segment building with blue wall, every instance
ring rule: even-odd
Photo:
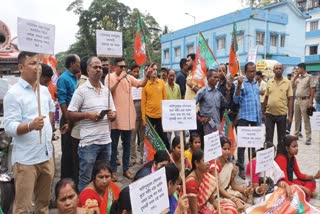
[[[185,58],[189,53],[195,52],[198,40],[198,32],[201,31],[215,55],[219,63],[223,63],[228,62],[233,26],[234,21],[237,25],[237,30],[238,52],[240,63],[243,67],[247,60],[248,51],[257,46],[257,60],[264,58],[276,60],[291,68],[293,66],[304,61],[305,47],[304,41],[305,39],[305,21],[308,16],[304,14],[289,0],[283,2],[277,3],[261,9],[252,8],[248,8],[237,11],[182,29],[166,34],[161,37],[161,60],[162,66],[169,67],[179,71],[179,62],[181,58]]]
[[[307,71],[314,74],[319,74],[320,72],[320,7],[316,8],[314,8],[306,12],[309,16],[309,17],[306,21],[306,29],[305,54],[305,61],[307,65]]]

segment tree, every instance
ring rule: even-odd
[[[277,3],[277,2],[281,2],[283,0],[245,0],[244,3],[248,6],[258,8],[266,6],[270,4]]]
[[[123,42],[124,56],[126,59],[128,66],[134,62],[133,55],[133,48],[137,19],[138,8],[131,11],[129,7],[115,0],[93,0],[90,6],[87,10],[83,10],[83,0],[76,0],[71,3],[67,9],[68,11],[72,11],[79,16],[79,23],[78,21],[79,30],[76,36],[76,42],[69,47],[68,53],[76,53],[81,57],[89,55],[96,55],[96,38],[95,33],[96,29],[100,29],[121,31],[123,34]],[[155,61],[156,63],[160,63],[160,34],[161,30],[158,23],[156,21],[150,14],[142,15],[143,23],[145,31],[146,41],[147,42],[146,46],[149,52],[149,60]]]

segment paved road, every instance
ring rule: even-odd
[[[299,151],[297,156],[299,165],[301,167],[301,171],[308,174],[315,174],[320,168],[320,131],[313,131],[312,138],[312,144],[308,146],[304,144],[306,138],[299,138]],[[56,172],[54,182],[54,184],[59,180],[60,176],[60,165],[61,151],[60,140],[54,142],[55,152],[56,168]],[[130,184],[130,180],[129,180],[122,176],[122,168],[120,165],[118,168],[118,180],[117,184],[122,188]],[[316,199],[311,199],[310,203],[316,207],[320,209],[320,198],[319,195]],[[141,166],[139,163],[130,168],[131,174],[135,174]],[[320,193],[320,182],[318,179],[317,184],[317,192]],[[49,213],[56,213],[56,209],[51,209]],[[240,182],[244,182],[238,177],[237,180]],[[119,142],[119,151],[121,149],[121,145]],[[276,142],[276,133],[275,138],[274,142]],[[120,151],[119,153],[121,156],[122,152]],[[247,155],[244,156],[247,157]]]

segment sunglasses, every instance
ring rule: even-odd
[[[118,67],[122,69],[124,69],[128,67],[125,65],[119,65]]]

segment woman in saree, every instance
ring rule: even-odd
[[[111,180],[111,168],[110,163],[106,160],[98,160],[95,164],[92,174],[92,180],[86,188],[81,191],[79,198],[79,202],[78,207],[85,207],[98,208],[100,211],[100,213],[110,213],[111,206],[113,201],[117,200],[120,192],[120,188]]]
[[[75,183],[72,179],[68,178],[65,178],[59,181],[58,181],[55,187],[55,198],[57,206],[58,212],[56,213],[61,214],[84,214],[88,213],[86,209],[78,207],[77,206],[79,199],[77,192]]]
[[[283,188],[287,191],[285,192],[291,201],[293,195],[290,187],[284,180],[285,177],[284,174],[280,168],[274,160],[273,163],[273,167],[268,170],[264,173],[263,172],[259,173],[256,173],[256,154],[254,151],[252,161],[251,161],[247,164],[246,171],[246,176],[249,177],[254,189],[254,199],[255,205],[263,200],[266,200],[261,196],[266,195],[266,197],[264,198],[268,198],[271,194],[277,187]],[[275,150],[274,144],[271,142],[267,141],[262,149],[257,150],[257,152],[261,151],[265,149],[268,149],[273,147]],[[251,176],[251,163],[252,165],[252,178],[250,178]],[[264,181],[264,176],[266,179],[266,181]]]
[[[253,192],[253,188],[249,186],[240,185],[236,183],[235,178],[237,175],[237,168],[230,160],[230,155],[231,143],[229,139],[224,136],[220,137],[220,141],[222,149],[222,155],[215,161],[211,161],[210,170],[211,174],[215,175],[215,168],[216,166],[219,178],[219,190],[222,197],[226,199],[230,200],[236,205],[239,212],[245,211],[246,207],[244,205],[248,198]]]
[[[188,212],[194,214],[198,213],[203,214],[214,214],[218,213],[218,200],[216,200],[215,195],[217,189],[216,181],[215,177],[208,172],[209,167],[209,163],[204,163],[204,154],[202,150],[197,150],[199,151],[194,152],[192,158],[192,170],[191,174],[187,177],[186,182],[186,191],[188,195],[189,203],[189,208]],[[224,200],[220,200],[220,205],[221,213],[224,214],[228,213],[230,214],[234,214],[238,213],[237,209],[234,204]]]
[[[315,179],[320,179],[320,170],[314,175],[310,175],[302,173],[299,168],[296,156],[298,152],[298,138],[294,136],[287,135],[282,143],[278,145],[278,149],[277,154],[275,161],[283,172],[284,174],[284,180],[287,184],[291,185],[296,184],[305,192],[306,196],[306,200],[309,201],[314,194],[313,194],[316,188],[316,183]],[[295,174],[297,178],[293,180],[293,174]]]

